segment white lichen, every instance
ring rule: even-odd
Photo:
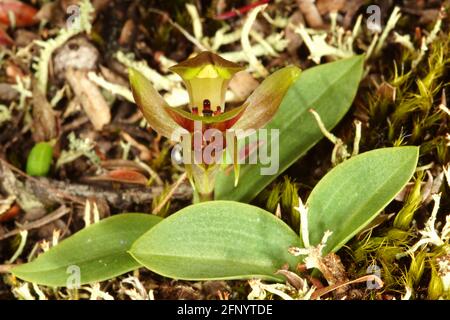
[[[69,142],[69,150],[63,150],[56,164],[57,168],[64,164],[69,163],[77,159],[82,156],[86,156],[93,164],[97,165],[101,162],[94,150],[94,146],[93,142],[89,139],[78,139],[72,131],[68,136]]]
[[[124,294],[128,296],[131,300],[153,300],[154,298],[151,292],[147,292],[144,286],[138,278],[133,276],[131,276],[124,279],[120,282],[120,288],[119,292]],[[132,287],[129,289],[124,285],[128,285]]]
[[[16,90],[19,94],[20,95],[19,100],[19,104],[17,107],[18,110],[23,110],[25,105],[26,100],[27,98],[31,98],[33,95],[30,89],[31,87],[31,78],[28,76],[22,77],[18,77],[17,75],[16,80],[16,84],[11,87]]]
[[[307,269],[316,268],[320,270],[322,269],[322,262],[321,262],[323,258],[322,254],[323,250],[326,246],[326,242],[332,234],[332,232],[328,230],[325,232],[320,243],[316,246],[311,246],[309,239],[309,231],[307,222],[308,220],[308,209],[302,202],[301,198],[299,198],[299,206],[294,208],[296,210],[300,213],[301,235],[304,247],[303,248],[293,247],[289,248],[289,251],[292,255],[297,256],[303,255],[307,257],[304,260]]]
[[[441,196],[440,194],[433,194],[432,197],[434,201],[434,206],[430,217],[426,223],[423,230],[419,230],[419,234],[421,235],[421,239],[405,252],[397,255],[397,259],[407,256],[412,254],[422,247],[430,245],[441,247],[449,243],[450,237],[450,215],[447,215],[445,224],[440,233],[436,228],[436,219],[440,204]]]
[[[264,77],[268,75],[268,72],[262,64],[257,58],[252,49],[249,38],[249,34],[253,24],[255,22],[257,15],[267,7],[267,5],[263,5],[255,8],[248,14],[247,18],[244,23],[242,30],[241,37],[241,43],[242,49],[247,58],[250,65],[259,75]],[[260,44],[263,46],[264,48],[264,44]]]
[[[438,273],[442,281],[443,287],[444,287],[444,291],[450,291],[450,254],[448,254],[443,256],[436,259],[438,266]]]
[[[399,7],[395,7],[392,12],[389,18],[385,27],[384,28],[382,33],[379,38],[378,42],[375,48],[374,53],[376,55],[379,53],[384,45],[388,35],[395,27],[400,18],[401,18],[400,9]]]
[[[73,23],[69,28],[62,28],[56,37],[48,40],[47,41],[35,40],[35,43],[41,48],[40,52],[40,56],[36,58],[33,67],[36,71],[35,75],[37,80],[38,86],[42,92],[46,92],[48,80],[48,68],[53,52],[74,36],[83,32],[90,33],[92,28],[91,20],[91,16],[94,11],[94,8],[89,0],[82,0],[80,3],[79,15],[75,17],[77,23]]]
[[[12,292],[17,299],[24,300],[36,300],[36,298],[31,294],[28,283],[23,283],[23,284],[19,286],[12,289]]]
[[[10,108],[2,104],[0,104],[0,126],[4,123],[11,120],[11,112]]]
[[[149,67],[147,63],[143,60],[139,61],[136,61],[134,55],[130,53],[131,54],[126,54],[120,51],[115,54],[115,56],[118,61],[123,64],[129,68],[135,69],[144,75],[147,79],[151,81],[153,85],[156,90],[163,90],[170,91],[174,85],[173,81],[171,81],[164,76],[159,73],[155,70]]]
[[[93,202],[92,207],[91,205],[91,201],[87,200],[86,200],[84,213],[83,218],[85,224],[85,228],[100,221],[100,214],[96,202]]]
[[[336,14],[331,15],[332,21],[331,28],[327,31],[323,31],[312,29],[308,29],[303,25],[295,26],[291,25],[290,27],[303,39],[310,53],[309,59],[313,60],[315,63],[319,64],[322,57],[329,56],[338,59],[347,58],[355,55],[353,48],[354,42],[360,33],[361,29],[362,15],[358,16],[357,20],[351,32],[346,31],[335,23],[337,18]]]
[[[306,281],[303,282],[304,284],[303,288],[297,290],[289,284],[268,284],[262,283],[260,279],[254,279],[249,281],[249,284],[252,290],[248,295],[248,300],[266,300],[268,293],[279,297],[284,300],[290,300],[297,299],[306,300],[310,300],[315,288],[308,286]]]
[[[96,73],[92,71],[88,73],[88,78],[93,82],[103,89],[106,90],[114,95],[116,95],[120,96],[124,98],[130,102],[135,103],[133,95],[130,89],[127,88],[127,87],[109,82],[101,76],[97,75]]]
[[[90,294],[90,300],[114,300],[114,298],[108,293],[100,289],[100,284],[98,283],[91,284],[93,285],[82,287],[81,289],[89,292]]]

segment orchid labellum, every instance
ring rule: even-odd
[[[241,106],[226,111],[225,96],[229,82],[234,74],[244,69],[240,65],[226,60],[211,52],[201,52],[196,56],[169,68],[182,78],[188,91],[190,100],[188,108],[171,108],[153,87],[148,79],[135,69],[130,69],[130,81],[135,101],[151,127],[161,135],[175,141],[187,141],[183,137],[193,138],[194,143],[189,142],[188,146],[194,153],[193,159],[183,156],[187,173],[201,200],[211,199],[213,195],[215,176],[219,169],[221,152],[215,152],[214,162],[202,157],[202,152],[213,144],[219,142],[223,146],[230,142],[223,137],[233,137],[233,147],[237,146],[236,140],[246,134],[242,133],[261,128],[270,121],[277,111],[285,94],[292,83],[298,76],[300,71],[297,67],[289,66],[277,71],[265,79]],[[206,133],[211,131],[222,134],[220,139],[220,134],[215,134],[210,138]],[[238,174],[236,160],[235,165],[236,182]],[[200,143],[196,143],[196,136],[200,136]]]

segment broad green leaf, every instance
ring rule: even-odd
[[[323,177],[313,190],[306,203],[309,208],[308,219],[310,241],[311,245],[317,245],[327,229],[333,232],[327,243],[324,252],[332,252],[338,250],[351,238],[374,219],[381,210],[389,203],[411,178],[415,170],[418,159],[418,147],[397,147],[379,149],[363,153],[344,162],[333,169]]]
[[[134,258],[149,269],[164,276],[177,279],[194,280],[217,279],[239,279],[257,277],[279,281],[284,278],[273,274],[287,263],[294,269],[299,259],[287,253],[289,246],[300,246],[299,237],[283,222],[268,212],[257,207],[232,201],[215,201],[193,205],[183,209],[163,221],[136,241],[130,252]]]
[[[246,202],[251,200],[282,172],[303,155],[323,137],[315,120],[309,109],[313,108],[318,112],[327,128],[332,129],[340,120],[350,107],[356,93],[363,69],[363,56],[358,56],[318,66],[302,72],[286,94],[275,116],[266,128],[279,130],[279,143],[272,134],[266,148],[271,152],[279,152],[279,166],[276,174],[268,175],[261,175],[261,168],[270,166],[266,164],[247,164],[241,166],[239,184],[235,189],[234,185],[234,175],[229,173],[221,173],[217,178],[215,195],[216,199],[224,199]]]
[[[81,284],[105,280],[122,274],[140,267],[138,263],[127,253],[134,241],[160,221],[160,217],[147,214],[130,213],[117,215],[103,220],[82,230],[70,237],[29,263],[18,266],[12,269],[12,273],[23,280],[49,286],[65,286],[77,283],[78,270]]]

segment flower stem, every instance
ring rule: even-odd
[[[214,192],[206,193],[200,193],[200,192],[196,194],[198,194],[198,198],[199,202],[203,202],[210,201],[214,200]]]
[[[220,166],[218,165],[207,166],[194,164],[189,165],[185,165],[186,171],[191,183],[195,189],[197,194],[197,201],[201,202],[210,201],[214,200],[214,196],[215,178],[219,170]]]

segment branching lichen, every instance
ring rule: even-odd
[[[82,156],[86,156],[93,164],[97,165],[101,162],[99,158],[93,149],[94,149],[94,144],[88,139],[78,139],[72,131],[68,136],[69,142],[69,150],[62,151],[60,156],[58,159],[56,166],[59,167],[64,164],[69,163],[77,159]]]
[[[79,16],[75,17],[76,21],[69,27],[61,29],[56,38],[50,39],[46,41],[36,40],[35,43],[41,47],[40,55],[36,60],[33,66],[36,71],[35,75],[37,79],[38,85],[42,92],[46,92],[48,80],[48,68],[53,52],[74,36],[83,32],[90,33],[92,28],[91,20],[91,16],[94,11],[94,8],[89,0],[82,0],[80,3],[80,7]]]

